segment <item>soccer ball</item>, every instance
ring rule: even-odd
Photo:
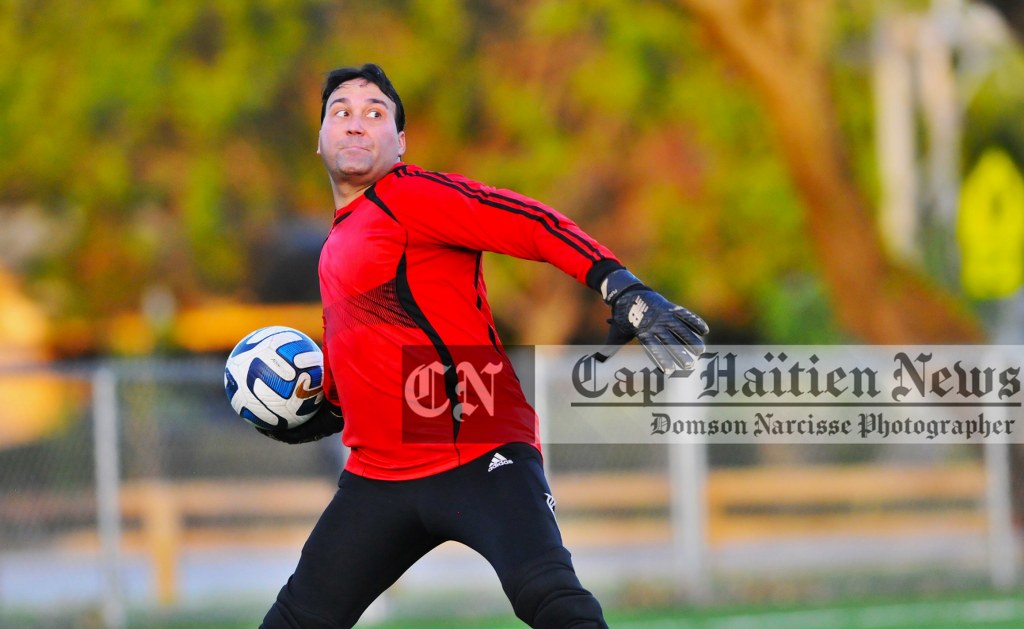
[[[232,408],[243,418],[258,427],[266,429],[282,429],[296,427],[312,417],[323,402],[323,354],[315,342],[302,332],[286,326],[272,326],[259,329],[247,335],[235,347],[227,359],[224,376],[225,391]]]

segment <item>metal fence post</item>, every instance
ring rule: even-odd
[[[984,453],[986,472],[986,505],[988,525],[988,551],[990,576],[993,587],[1002,590],[1008,590],[1016,586],[1018,579],[1018,555],[1013,522],[1011,499],[1011,476],[1008,444],[987,442],[984,447]]]
[[[707,445],[699,440],[693,443],[669,445],[669,462],[672,535],[676,569],[682,594],[689,600],[697,602],[707,599],[710,594],[709,570],[707,564],[707,502],[706,498],[707,466]],[[692,374],[684,380],[674,378],[668,381],[675,384],[676,392],[671,399],[695,399],[699,389],[696,376]],[[690,412],[703,414],[702,410],[695,408]]]
[[[126,617],[124,595],[121,578],[121,559],[120,554],[121,530],[119,489],[120,485],[118,446],[118,422],[117,379],[115,374],[109,367],[101,367],[94,372],[92,380],[92,403],[98,533],[100,542],[100,560],[102,576],[102,615],[105,626],[109,629],[121,629],[126,626]]]

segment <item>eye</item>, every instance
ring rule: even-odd
[[[334,115],[337,117],[347,117],[349,114],[348,110],[342,109],[340,109],[336,111]]]
[[[383,118],[383,116],[382,112],[375,110],[370,110],[367,115],[371,118],[378,119]]]

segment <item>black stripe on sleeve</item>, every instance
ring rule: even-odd
[[[455,181],[440,173],[425,171],[410,174],[448,187],[483,204],[505,211],[523,216],[540,223],[551,234],[565,243],[584,257],[595,262],[605,257],[594,244],[579,234],[559,226],[557,217],[545,208],[498,194],[493,194],[471,187],[465,182]]]

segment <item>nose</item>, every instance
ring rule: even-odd
[[[364,134],[365,130],[362,120],[357,116],[353,116],[347,119],[346,129],[346,133],[356,135]]]

